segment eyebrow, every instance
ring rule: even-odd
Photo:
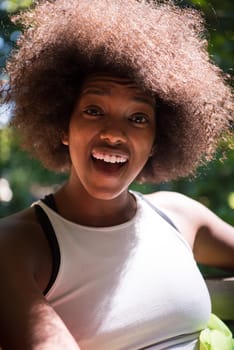
[[[82,91],[80,95],[82,96],[88,94],[92,94],[102,96],[110,96],[110,94],[111,94],[109,89],[94,87],[87,87]],[[153,98],[149,96],[149,97],[137,94],[131,99],[134,101],[146,104],[150,106],[151,107],[155,108],[155,102]]]
[[[85,87],[81,93],[81,95],[89,94],[104,95],[110,95],[110,91],[107,89],[95,87],[87,87],[86,89]]]
[[[133,99],[134,101],[147,104],[148,105],[151,107],[155,108],[155,100],[153,100],[153,99],[142,96],[134,96]]]

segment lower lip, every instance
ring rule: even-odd
[[[125,167],[127,163],[127,162],[123,164],[119,163],[107,163],[103,161],[92,158],[92,160],[95,170],[96,170],[107,176],[115,176],[119,174]]]

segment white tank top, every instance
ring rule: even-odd
[[[54,283],[46,295],[47,299],[61,317],[76,340],[82,350],[141,350],[145,349],[156,350],[168,349],[179,350],[197,350],[199,332],[206,327],[211,312],[210,299],[206,285],[198,269],[189,245],[176,229],[175,229],[140,197],[136,194],[137,202],[137,211],[133,219],[123,224],[110,227],[88,227],[76,224],[65,219],[58,214],[41,201],[37,202],[46,213],[54,229],[59,246],[61,259],[58,273]]]

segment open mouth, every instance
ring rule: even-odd
[[[112,174],[116,173],[126,165],[128,161],[128,156],[126,155],[115,153],[110,153],[95,151],[93,151],[91,155],[93,161],[96,168],[100,171],[107,173]]]

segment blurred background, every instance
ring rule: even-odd
[[[52,191],[66,179],[66,175],[55,174],[46,170],[36,161],[18,147],[15,137],[7,126],[10,119],[10,112],[9,107],[2,105],[0,109],[0,218],[29,206],[32,201]],[[141,185],[133,184],[132,188],[145,193],[160,190],[167,190],[178,191],[202,202],[222,218],[234,226],[234,150],[229,148],[228,143],[222,143],[217,153],[217,160],[211,162],[207,167],[199,169],[196,178],[176,181],[159,185]],[[234,0],[201,0],[179,1],[180,6],[191,6],[203,10],[207,25],[207,35],[209,42],[209,51],[212,58],[222,69],[233,77],[234,57]],[[6,81],[7,77],[4,72],[4,66],[7,58],[21,33],[21,28],[14,25],[10,20],[11,15],[32,5],[33,0],[0,0],[0,78]],[[226,156],[222,156],[225,150]]]

